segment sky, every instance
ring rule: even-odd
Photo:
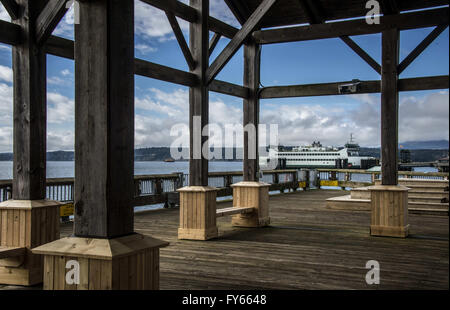
[[[380,94],[359,94],[355,95],[312,97],[260,100],[260,122],[264,124],[278,124],[279,143],[286,145],[304,145],[319,140],[325,145],[341,146],[346,143],[352,133],[361,146],[380,146]],[[264,87],[273,86],[335,82],[357,79],[364,80],[377,80],[381,77],[338,38],[262,46],[261,83]],[[173,126],[187,126],[189,106],[187,87],[142,77],[135,76],[135,148],[169,146],[178,138],[170,133]],[[47,55],[47,107],[48,113],[47,136],[47,150],[74,150],[74,61]],[[400,142],[449,139],[449,90],[400,92],[399,137]],[[188,67],[183,56],[164,12],[140,1],[135,0],[135,57],[186,71]],[[12,152],[13,93],[11,61],[11,47],[0,43],[0,152]],[[401,74],[400,78],[419,77],[449,74],[449,32],[448,28]],[[242,124],[242,99],[210,92],[210,123],[218,124],[222,129],[227,124]],[[243,53],[241,48],[216,78],[242,85],[243,75]],[[404,59],[432,30],[432,28],[401,31],[400,59]],[[351,37],[376,60],[381,64],[381,34]],[[236,27],[240,27],[223,0],[210,0],[210,14]],[[52,34],[73,39],[73,10],[70,10]],[[222,38],[210,58],[211,63],[229,42],[228,38]],[[178,19],[187,41],[189,31],[187,22]],[[0,3],[0,19],[10,21],[8,14]]]

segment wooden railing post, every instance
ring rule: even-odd
[[[293,181],[292,179],[293,185],[292,190],[295,192],[299,186],[298,175],[298,171],[292,173],[293,175]]]

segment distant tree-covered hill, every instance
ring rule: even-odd
[[[443,141],[442,144],[436,143],[427,144],[436,147],[440,145],[447,148],[437,149],[432,148],[428,149],[415,149],[414,146],[419,146],[422,142],[404,143],[402,145],[402,149],[408,149],[411,153],[411,161],[416,162],[426,162],[435,161],[440,158],[448,156],[448,140],[446,146]],[[149,148],[141,148],[135,150],[135,161],[163,161],[172,157],[170,147],[151,147]],[[223,155],[220,160],[233,161],[243,159],[243,150],[240,148],[226,149],[224,148],[217,151]],[[56,151],[56,152],[47,152],[47,161],[74,161],[74,151]],[[380,158],[380,148],[366,148],[362,147],[360,153],[361,156],[370,156]],[[13,153],[0,153],[0,161],[13,161]],[[284,146],[286,150],[292,149],[292,147]],[[406,148],[405,145],[413,146],[410,148]],[[180,160],[187,160],[187,158],[183,158]],[[427,142],[423,142],[424,146]]]
[[[399,148],[403,149],[416,150],[442,150],[449,149],[449,141],[447,140],[437,140],[433,141],[410,141],[399,143]]]
[[[430,162],[435,161],[441,158],[448,156],[449,152],[448,149],[441,150],[435,149],[410,149],[411,157],[411,162]],[[370,156],[380,158],[380,148],[361,148],[360,153],[361,156]]]

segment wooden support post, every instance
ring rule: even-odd
[[[134,233],[133,203],[134,195],[134,4],[132,0],[93,0],[80,2],[80,24],[75,25],[75,92],[75,120],[75,148],[76,152],[75,173],[75,212],[74,237],[61,239],[37,248],[32,252],[45,255],[44,289],[159,289],[159,248],[168,244]],[[77,261],[80,285],[75,285],[66,279],[65,263],[70,260]]]
[[[217,189],[208,186],[208,161],[207,154],[203,154],[203,150],[207,151],[207,136],[202,135],[203,128],[208,124],[209,114],[209,92],[206,77],[206,72],[209,62],[209,33],[208,28],[209,0],[191,0],[189,5],[197,11],[198,19],[190,24],[190,47],[196,66],[191,72],[197,76],[198,83],[190,88],[189,98],[190,110],[190,145],[189,186],[179,189],[180,195],[180,223],[178,233],[178,239],[205,240],[217,237],[218,233],[216,222],[216,201]]]
[[[209,44],[208,17],[209,13],[209,0],[191,0],[190,6],[195,8],[199,17],[197,21],[190,24],[190,46],[196,66],[191,72],[197,76],[198,80],[198,84],[190,88],[189,98],[190,112],[190,170],[189,174],[190,182],[190,186],[208,186],[208,159],[204,157],[207,155],[202,153],[202,147],[208,141],[208,137],[202,135],[203,128],[208,124],[209,116],[209,93],[206,78],[206,72],[209,62],[209,54],[208,56]]]
[[[382,70],[381,93],[381,143],[382,179],[382,185],[398,185],[398,115],[399,105],[398,82],[398,70],[397,72],[399,57],[399,33],[398,29],[385,30],[382,34]]]
[[[399,106],[398,99],[398,73],[399,51],[399,29],[383,30],[382,37],[382,67],[381,98],[381,128],[382,178],[381,185],[377,185],[370,187],[371,193],[371,206],[372,210],[370,231],[373,236],[406,237],[409,231],[408,216],[408,188],[398,185],[398,112]]]
[[[243,173],[243,177],[244,181],[259,182],[258,137],[259,113],[259,98],[258,93],[260,81],[260,46],[252,41],[244,46],[244,79],[243,77],[244,87],[249,88],[249,96],[243,102],[243,121],[244,129],[248,126],[249,130],[244,131],[244,150]]]
[[[18,200],[38,200],[45,199],[46,183],[46,115],[46,52],[35,43],[35,34],[34,29],[36,20],[40,11],[45,4],[46,0],[31,1],[21,0],[17,2],[21,9],[22,15],[13,22],[22,28],[23,37],[22,44],[14,45],[12,49],[14,80],[14,138],[13,199]]]
[[[59,238],[59,209],[60,203],[46,200],[46,80],[46,51],[36,44],[34,29],[37,17],[46,3],[44,0],[29,1],[25,0],[18,0],[16,14],[13,22],[22,29],[23,36],[19,44],[14,45],[12,50],[14,79],[14,141],[13,186],[12,199],[0,204],[0,246],[4,248],[6,257],[11,252],[7,249],[19,247],[24,248],[23,255],[0,258],[0,283],[12,285],[34,285],[42,282],[43,266],[43,260],[40,256],[31,254],[31,248],[47,243]],[[16,1],[6,1],[2,3],[16,4]]]
[[[232,218],[232,225],[244,227],[261,227],[269,225],[270,221],[269,212],[269,194],[268,192],[270,185],[265,183],[259,182],[258,130],[259,122],[259,99],[260,69],[260,45],[256,44],[253,40],[249,40],[244,47],[244,76],[243,78],[244,86],[249,89],[248,97],[244,99],[243,106],[244,148],[243,175],[243,182],[232,185],[233,191],[233,208],[251,207],[255,209],[254,212],[234,215]],[[274,177],[279,178],[275,172]],[[275,183],[279,182],[274,180]]]

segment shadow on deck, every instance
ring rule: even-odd
[[[135,218],[135,231],[170,242],[170,246],[161,250],[161,289],[323,289],[449,289],[449,224],[447,216],[420,215],[410,215],[411,236],[406,239],[371,237],[369,233],[370,212],[360,211],[343,211],[327,209],[325,199],[336,196],[337,191],[314,190],[276,196],[270,198],[271,227],[259,229],[247,229],[231,227],[229,217],[218,219],[219,239],[208,241],[182,241],[177,239],[179,209],[166,209],[137,214]],[[381,275],[381,285],[367,285],[364,279],[368,270],[364,267],[369,260],[376,260],[380,263]],[[71,233],[72,225],[63,225],[61,235],[66,236]],[[230,207],[231,203],[220,203],[218,207]]]

